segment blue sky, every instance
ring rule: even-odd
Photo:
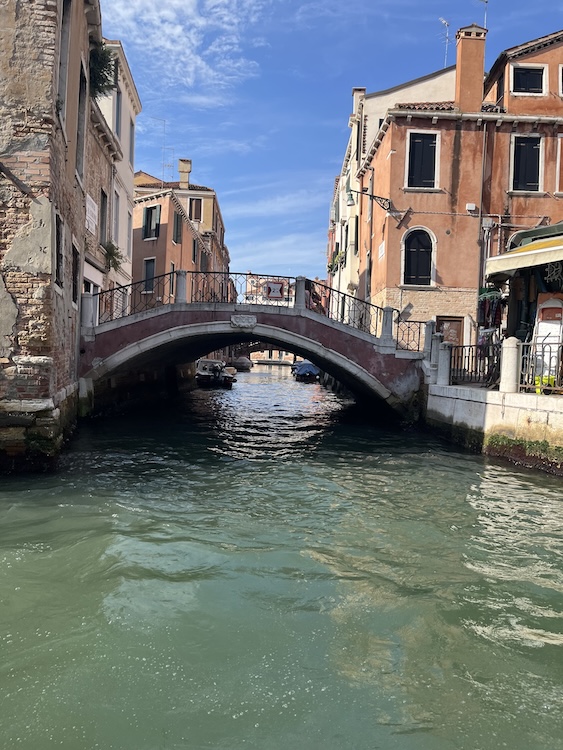
[[[136,167],[167,180],[177,180],[177,158],[192,158],[191,182],[216,189],[224,219],[232,271],[325,277],[328,218],[334,180],[340,170],[348,138],[348,118],[352,108],[352,87],[365,87],[368,92],[382,90],[442,68],[445,61],[445,19],[449,24],[449,66],[455,62],[455,33],[459,27],[483,22],[486,8],[488,30],[486,64],[489,68],[502,50],[563,28],[563,0],[489,0],[488,5],[479,0],[180,0],[101,0],[104,36],[122,41],[144,108],[138,120]]]

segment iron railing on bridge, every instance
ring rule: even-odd
[[[167,274],[149,278],[124,286],[113,287],[94,296],[97,300],[97,323],[104,323],[137,313],[157,308],[177,301],[179,284],[185,282],[185,298],[187,303],[221,303],[250,304],[293,307],[295,303],[295,291],[296,279],[292,277],[260,275],[249,273],[201,272],[172,272]],[[307,308],[332,320],[340,322],[377,337],[382,334],[383,309],[377,306],[331,288],[317,281],[305,280],[305,303]]]
[[[425,343],[425,338],[426,322],[403,319],[399,316],[395,319],[395,332],[396,348],[409,351],[422,351]]]
[[[381,336],[383,321],[383,308],[334,289],[316,281],[306,280],[306,307],[333,320],[350,326],[356,329],[377,337]]]
[[[292,306],[294,298],[295,278],[276,276],[263,277],[251,274],[216,272],[185,272],[185,301],[189,303],[229,303]],[[102,323],[149,310],[178,301],[178,286],[180,282],[180,275],[177,271],[159,276],[150,277],[128,285],[115,287],[101,292],[97,296],[98,323]]]

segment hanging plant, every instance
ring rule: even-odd
[[[123,256],[118,247],[113,242],[109,241],[102,245],[106,256],[106,266],[108,270],[120,271],[123,260]]]
[[[109,48],[103,42],[94,44],[90,51],[89,69],[90,93],[93,98],[97,99],[109,93],[115,87],[116,69],[116,61],[113,54]]]

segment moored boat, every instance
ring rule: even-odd
[[[198,386],[203,387],[216,387],[220,388],[231,389],[233,383],[237,381],[232,372],[232,368],[226,368],[225,363],[221,360],[202,358],[197,361],[195,379]]]
[[[297,382],[304,382],[308,383],[317,382],[320,376],[320,370],[316,365],[306,360],[304,360],[292,366],[292,372]]]

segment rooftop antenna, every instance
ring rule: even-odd
[[[486,30],[487,26],[487,18],[488,4],[489,0],[478,0],[483,3],[485,7],[484,14],[484,19],[483,26]]]
[[[448,67],[447,66],[448,50],[450,40],[449,31],[450,23],[444,18],[440,17],[439,20],[445,27],[445,49],[444,68]]]
[[[167,152],[166,143],[166,120],[162,118],[150,117],[150,119],[156,120],[162,123],[163,130],[162,153],[162,171],[161,182],[163,187],[165,180],[166,156],[166,150]]]

